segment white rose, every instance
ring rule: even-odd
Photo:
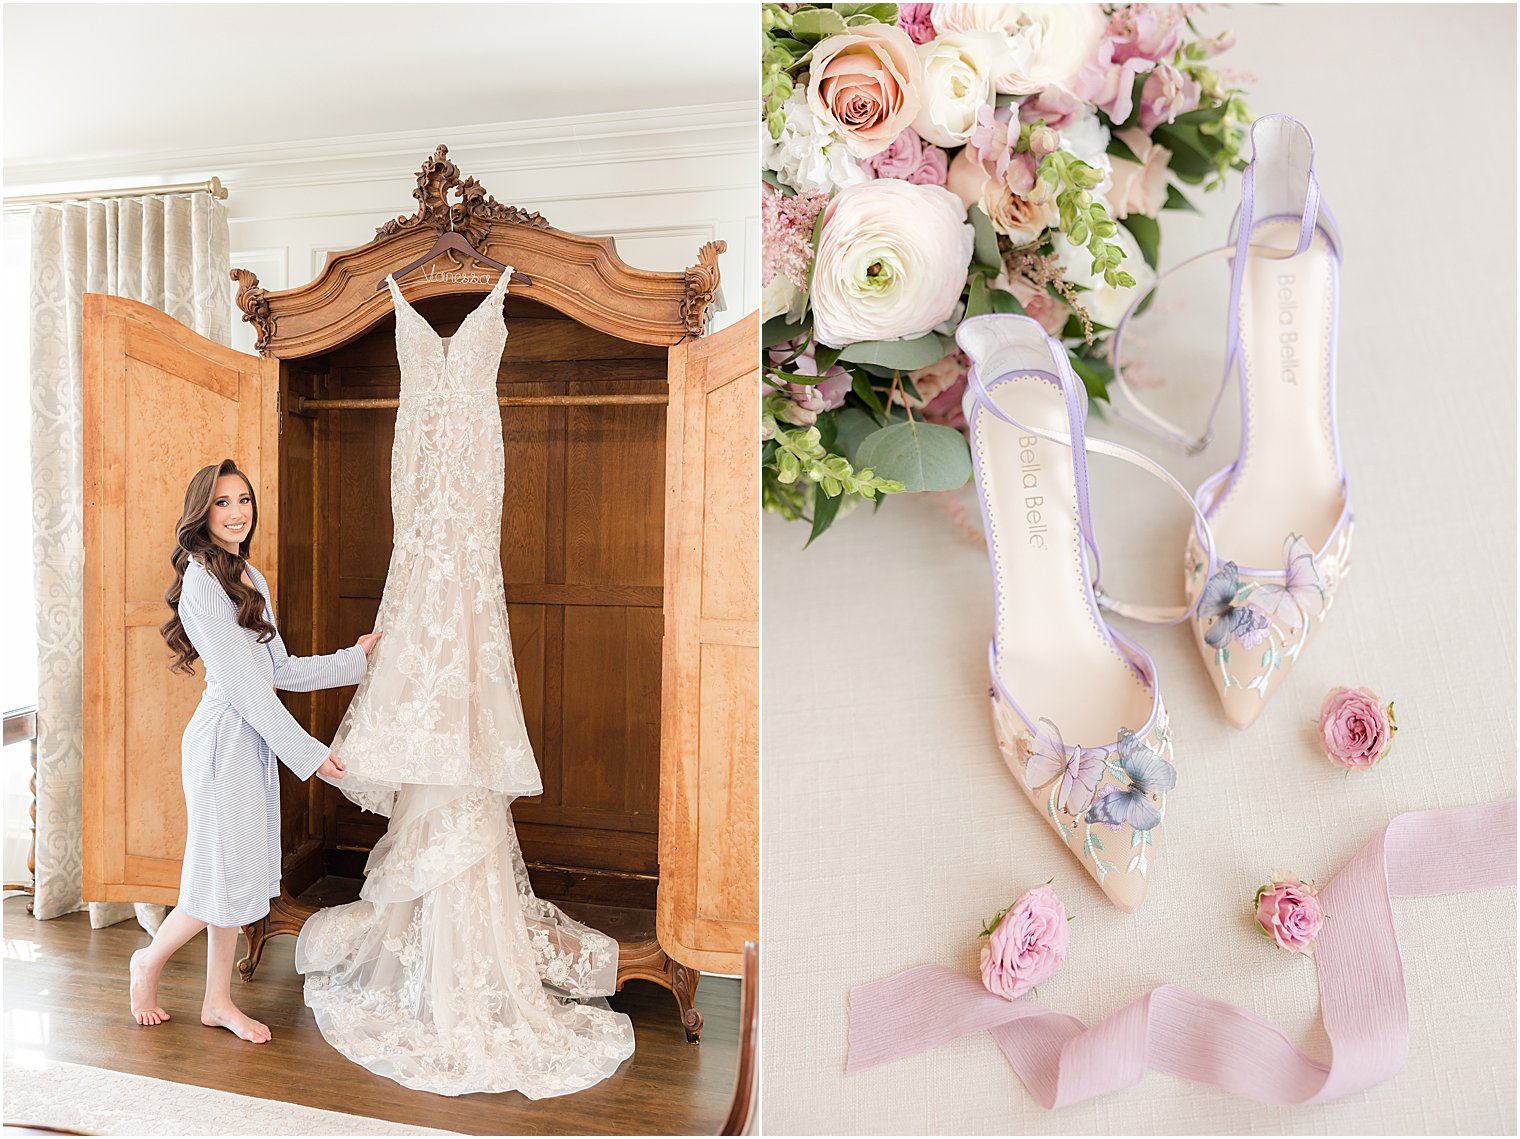
[[[816,191],[828,194],[839,188],[868,181],[871,177],[850,154],[846,145],[827,125],[816,118],[809,106],[806,91],[798,89],[784,106],[785,124],[779,139],[772,140],[767,130],[762,130],[765,167],[777,173],[779,179],[800,193]]]
[[[1007,55],[1000,36],[981,30],[944,35],[918,47],[923,76],[922,100],[912,127],[926,140],[943,147],[955,147],[964,144],[975,128],[978,110],[993,101],[992,83],[997,68]]]
[[[1066,281],[1085,290],[1078,295],[1078,301],[1093,321],[1111,328],[1115,326],[1133,301],[1155,282],[1156,274],[1144,260],[1132,235],[1121,225],[1114,236],[1105,240],[1122,247],[1125,256],[1120,268],[1135,279],[1135,286],[1116,288],[1108,285],[1103,278],[1092,273],[1092,258],[1086,248],[1074,245],[1064,233],[1052,233],[1055,257]]]
[[[953,314],[965,283],[975,237],[960,200],[942,187],[884,178],[845,189],[835,196],[825,211],[813,276],[811,296],[815,336],[820,345],[839,347],[862,341],[910,339],[924,335]]]
[[[994,31],[1005,37],[1008,50],[1004,63],[995,76],[995,89],[1001,93],[1031,94],[1050,86],[1069,87],[1079,71],[1096,55],[1107,22],[1099,5],[1090,3],[1059,4],[934,4],[930,15],[935,29],[942,34],[975,30]]]
[[[1111,155],[1113,185],[1107,196],[1113,218],[1122,219],[1132,214],[1157,215],[1167,198],[1167,173],[1171,151],[1153,142],[1148,135],[1135,127],[1116,132],[1116,137],[1125,143],[1139,160],[1140,164]]]

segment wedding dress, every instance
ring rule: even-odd
[[[607,1078],[634,1050],[631,1021],[596,998],[615,991],[618,943],[534,896],[509,811],[513,798],[543,791],[522,714],[508,625],[499,547],[503,493],[503,445],[495,382],[506,334],[501,308],[510,269],[447,341],[411,308],[391,277],[401,386],[391,470],[394,546],[376,625],[385,634],[332,743],[348,772],[335,786],[360,807],[390,817],[387,832],[371,853],[359,902],[324,909],[307,920],[296,943],[296,968],[305,975],[305,999],[327,1041],[358,1064],[408,1087],[448,1095],[516,1090],[533,1100],[573,1092]]]

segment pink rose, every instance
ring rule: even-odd
[[[932,3],[905,3],[898,5],[897,25],[903,29],[915,45],[926,43],[935,38],[935,31],[931,18]]]
[[[893,25],[865,24],[846,34],[830,36],[816,45],[811,63],[807,97],[812,113],[838,133],[850,154],[858,158],[869,157],[887,148],[919,113],[922,70],[914,44],[905,32]]]
[[[1142,89],[1139,122],[1140,128],[1148,134],[1163,122],[1170,123],[1178,116],[1196,109],[1199,104],[1201,89],[1198,81],[1167,64],[1161,63],[1150,73]]]
[[[1041,885],[1027,892],[997,921],[980,953],[981,981],[990,992],[1010,1000],[1015,999],[1055,974],[1063,964],[1069,941],[1068,921],[1062,902],[1049,885]]]
[[[1167,172],[1172,151],[1151,141],[1148,135],[1134,128],[1114,131],[1114,136],[1126,144],[1139,160],[1139,164],[1111,154],[1111,188],[1107,196],[1112,216],[1117,220],[1134,214],[1156,217],[1167,197]]]
[[[909,373],[909,377],[920,398],[915,399],[902,389],[896,393],[895,402],[917,409],[925,420],[959,430],[965,427],[962,399],[966,386],[969,361],[961,351],[957,349],[937,362]]]
[[[1258,890],[1255,897],[1255,920],[1260,931],[1287,952],[1311,954],[1324,921],[1316,887],[1282,871],[1273,871],[1272,882]]]
[[[1322,705],[1319,722],[1320,739],[1328,757],[1333,763],[1350,769],[1369,770],[1386,755],[1391,746],[1393,734],[1397,730],[1391,702],[1384,706],[1378,696],[1369,689],[1337,687],[1328,693]]]
[[[876,178],[895,178],[921,185],[945,185],[948,166],[947,154],[942,149],[925,143],[913,128],[905,128],[887,148],[861,162],[861,167]]]

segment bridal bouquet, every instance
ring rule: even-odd
[[[1205,38],[1193,24],[1199,5],[987,4],[771,4],[764,7],[762,269],[765,352],[762,463],[765,506],[811,523],[810,541],[829,527],[844,504],[894,493],[957,488],[971,476],[962,405],[967,366],[952,337],[960,320],[988,312],[1025,313],[1065,344],[1092,400],[1104,400],[1110,376],[1104,340],[1136,294],[1155,280],[1162,210],[1193,208],[1179,184],[1214,189],[1237,166],[1249,117],[1240,92],[1207,62],[1233,43],[1229,32]]]

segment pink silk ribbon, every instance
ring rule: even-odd
[[[1277,1026],[1249,1012],[1171,984],[1157,987],[1089,1029],[1080,1020],[1029,1001],[1008,1001],[989,992],[976,979],[930,964],[854,988],[849,997],[848,1074],[895,1061],[986,1029],[1030,1092],[1046,1109],[1065,1106],[1138,1083],[1149,1067],[1268,1104],[1294,1105],[1328,1101],[1377,1085],[1399,1073],[1407,1058],[1409,1026],[1406,992],[1390,899],[1474,891],[1516,882],[1516,803],[1513,799],[1481,806],[1399,814],[1320,891],[1327,917],[1315,947],[1322,1015],[1333,1058],[1327,1066],[1304,1055]]]

